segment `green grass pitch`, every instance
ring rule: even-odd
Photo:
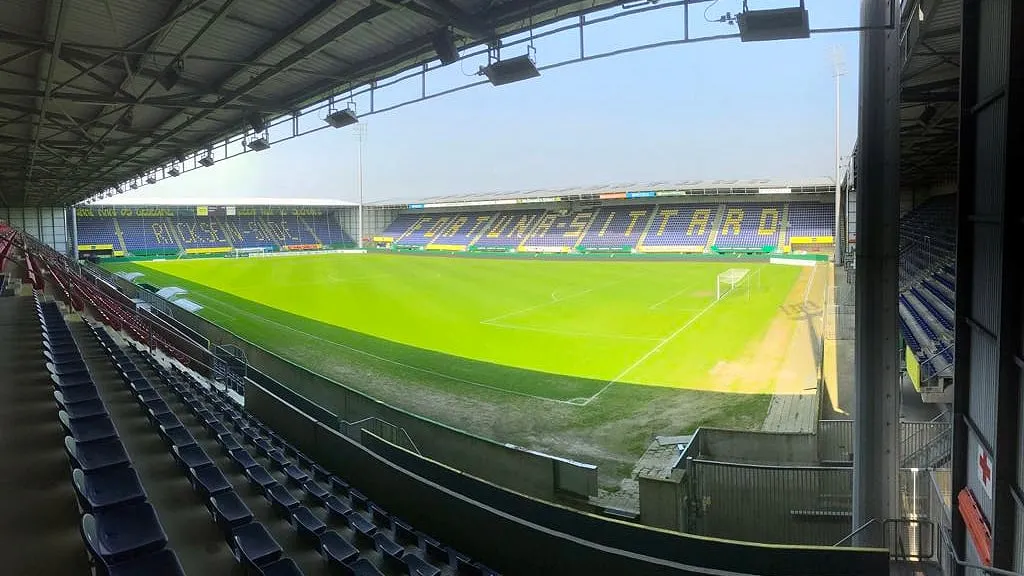
[[[746,393],[771,393],[766,389],[721,390],[706,375],[717,362],[735,359],[749,342],[761,337],[799,272],[789,267],[748,264],[615,261],[574,261],[443,258],[373,254],[252,259],[205,259],[113,265],[113,269],[142,270],[147,281],[158,286],[178,285],[190,290],[190,298],[206,307],[202,315],[261,344],[305,338],[338,361],[373,362],[425,369],[434,376],[518,394],[557,401],[586,403],[615,383]],[[716,274],[737,266],[760,272],[760,289],[739,289],[721,301],[715,302]],[[475,360],[494,368],[469,373],[452,364],[452,358]],[[279,318],[266,315],[267,307],[288,314]]]
[[[288,359],[385,402],[481,436],[599,465],[603,487],[615,489],[655,434],[685,434],[702,425],[759,429],[772,399],[771,378],[722,378],[721,366],[748,365],[801,274],[801,269],[737,260],[726,263],[616,259],[475,258],[370,253],[365,255],[327,255],[274,258],[184,260],[110,264],[108,269],[143,272],[142,281],[159,287],[178,286],[190,291],[187,297],[204,306],[201,315]],[[715,303],[715,279],[720,272],[737,267],[760,271],[760,288],[738,291]]]

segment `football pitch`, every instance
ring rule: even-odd
[[[648,442],[651,434],[685,433],[702,424],[758,428],[776,384],[772,375],[784,352],[766,357],[761,348],[786,302],[802,291],[809,269],[740,260],[726,262],[448,257],[370,253],[271,258],[177,260],[111,264],[110,270],[143,272],[139,282],[187,289],[187,297],[204,307],[200,315],[280,355],[387,402],[478,434],[584,459],[595,450],[612,452],[611,459],[626,461]],[[747,268],[746,282],[718,300],[715,277],[732,268]],[[562,431],[581,435],[589,447],[571,447],[558,439]],[[617,440],[595,440],[600,428]],[[686,404],[690,409],[672,412],[676,404]]]

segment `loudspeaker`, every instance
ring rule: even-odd
[[[443,29],[433,36],[432,42],[434,49],[443,65],[448,65],[455,62],[459,59],[458,51],[453,33],[448,29]]]

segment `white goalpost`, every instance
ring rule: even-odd
[[[760,288],[760,271],[756,269],[752,271],[747,268],[731,268],[717,275],[716,280],[716,301],[720,300],[738,289],[742,290],[745,286],[747,299],[749,299],[752,285],[756,283],[756,287]]]

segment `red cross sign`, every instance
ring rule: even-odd
[[[992,462],[983,447],[979,446],[978,451],[977,470],[978,478],[981,482],[987,497],[992,498]]]

